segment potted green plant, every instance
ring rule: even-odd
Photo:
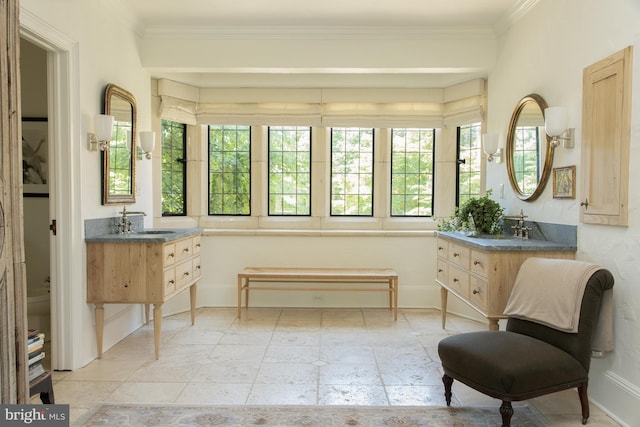
[[[502,222],[503,214],[504,210],[497,202],[490,198],[491,190],[488,190],[484,196],[470,198],[454,210],[454,214],[448,219],[440,221],[438,225],[438,230],[445,231],[463,231],[472,232],[472,235],[479,235],[486,234],[497,235],[503,233]]]

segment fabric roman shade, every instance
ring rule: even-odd
[[[444,89],[436,88],[413,89],[403,88],[339,89],[243,88],[198,88],[164,79],[158,81],[158,94],[161,98],[160,114],[162,118],[189,124],[210,125],[289,125],[335,127],[371,127],[382,128],[415,127],[440,128],[444,126],[454,126],[483,120],[485,99],[485,80],[474,80]]]

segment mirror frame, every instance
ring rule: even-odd
[[[134,96],[126,90],[114,84],[108,84],[105,89],[104,96],[104,113],[111,115],[111,106],[113,97],[118,97],[130,103],[132,115],[131,142],[131,161],[130,165],[131,175],[131,194],[112,194],[109,184],[109,179],[108,174],[110,169],[109,154],[108,150],[102,151],[102,179],[103,205],[135,203],[136,183],[135,167],[136,163],[136,146],[137,124],[137,108]]]
[[[514,137],[517,125],[518,119],[522,111],[528,103],[535,103],[539,108],[544,120],[544,112],[548,105],[544,99],[539,95],[534,93],[524,97],[519,101],[514,110],[510,121],[506,144],[506,159],[508,175],[511,186],[519,199],[529,202],[536,200],[543,192],[547,183],[551,173],[554,153],[554,148],[550,144],[551,139],[545,132],[546,144],[546,154],[541,176],[536,189],[530,194],[526,194],[522,192],[516,179],[513,159],[515,142]]]

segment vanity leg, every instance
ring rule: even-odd
[[[195,324],[196,302],[196,297],[197,287],[195,283],[194,284],[190,286],[190,302],[191,318],[191,322],[193,326]]]
[[[489,324],[489,330],[493,330],[495,331],[499,330],[499,326],[498,319],[496,318],[488,318]]]
[[[150,304],[144,304],[145,310],[145,324],[148,325],[150,321]]]
[[[98,359],[102,359],[103,341],[104,319],[104,305],[101,303],[96,303],[95,306],[95,311],[96,333],[96,339],[97,345]]]
[[[441,288],[441,312],[442,328],[445,329],[446,321],[447,310],[447,306],[448,292],[446,288],[442,287]]]
[[[157,361],[159,359],[160,349],[161,326],[162,322],[162,303],[158,303],[154,305],[153,315],[154,317],[154,333],[155,355]]]

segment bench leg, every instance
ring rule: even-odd
[[[238,276],[238,282],[237,287],[238,285],[237,294],[238,292],[237,299],[238,297],[237,312],[237,318],[241,320],[242,302],[242,290],[243,278],[240,276]]]
[[[398,300],[398,286],[399,288],[398,279],[397,277],[393,279],[394,293],[394,320],[397,320]]]

